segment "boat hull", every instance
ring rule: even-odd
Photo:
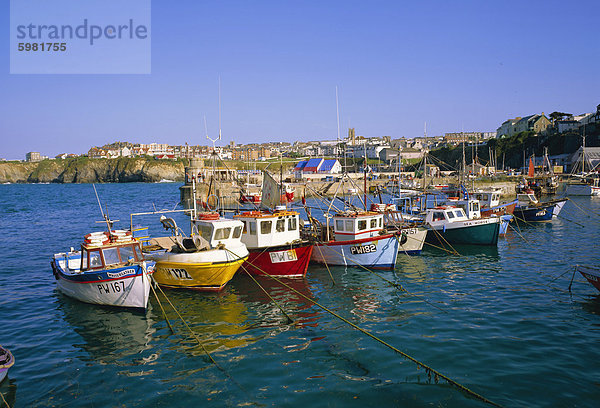
[[[451,244],[472,245],[497,245],[500,228],[500,218],[489,218],[487,219],[482,219],[453,223],[446,227],[434,228],[428,233],[426,241],[432,243],[440,245],[447,243]]]
[[[242,265],[242,269],[253,275],[265,275],[265,271],[269,276],[290,277],[300,277],[305,276],[313,249],[313,245],[308,243],[299,243],[301,244],[279,246],[266,249],[262,248],[250,249],[247,261]]]
[[[165,253],[153,256],[156,263],[153,277],[159,285],[174,288],[183,288],[210,291],[220,291],[233,277],[248,256],[248,252],[245,248],[239,255],[225,249],[220,249],[191,253]]]
[[[413,227],[409,228],[401,228],[397,230],[397,232],[399,239],[398,253],[406,255],[418,255],[421,253],[428,231],[426,228],[420,227]],[[393,228],[393,226],[385,226],[388,228]]]
[[[566,185],[565,194],[568,196],[596,196],[600,195],[600,187],[586,184],[572,183],[574,184],[568,183]]]
[[[588,267],[582,266],[577,266],[577,270],[581,273],[583,277],[599,291],[600,291],[600,270]]]
[[[70,273],[64,270],[60,261],[55,258],[51,263],[54,275],[57,280],[57,287],[60,292],[68,296],[87,303],[115,306],[146,309],[149,296],[151,267],[141,264],[119,267],[106,270],[94,270],[77,273]]]
[[[557,200],[557,201],[542,203],[538,206],[518,207],[515,208],[514,215],[517,221],[526,222],[540,222],[551,221],[554,216],[558,216],[562,208],[566,202],[566,200]]]
[[[512,212],[511,214],[507,214],[503,215],[500,216],[500,224],[499,235],[501,236],[505,235],[508,229],[509,224],[513,217]]]
[[[399,237],[394,234],[387,234],[380,236],[348,241],[333,241],[316,244],[311,256],[311,260],[329,265],[352,266],[362,266],[374,269],[383,269],[390,270],[394,269],[398,253],[399,241]]]

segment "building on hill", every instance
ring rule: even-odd
[[[342,167],[340,162],[336,159],[330,159],[316,158],[314,159],[301,161],[295,166],[293,170],[295,178],[300,179],[305,174],[338,174],[342,172]]]
[[[514,119],[509,119],[502,123],[502,125],[496,131],[498,137],[507,136],[512,136],[518,133],[526,131],[532,131],[536,133],[542,133],[551,125],[551,121],[543,114],[535,114],[524,117],[518,117]]]
[[[40,153],[38,152],[29,152],[27,153],[26,154],[26,161],[29,162],[37,162],[42,160],[42,157]]]

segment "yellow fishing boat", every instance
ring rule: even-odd
[[[217,213],[200,213],[192,223],[192,233],[190,238],[186,238],[179,234],[179,229],[172,218],[161,217],[161,221],[164,227],[173,231],[173,236],[153,240],[152,243],[160,246],[162,250],[152,252],[148,257],[156,261],[153,277],[159,285],[174,288],[185,288],[202,290],[219,291],[229,282],[248,256],[248,250],[241,240],[243,225],[240,221],[221,218]]]

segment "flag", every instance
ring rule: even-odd
[[[528,172],[528,177],[534,177],[534,167],[533,160],[530,156]]]

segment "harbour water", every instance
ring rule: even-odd
[[[265,278],[258,280],[294,320],[292,324],[251,279],[240,273],[218,294],[171,290],[166,293],[201,341],[201,347],[172,311],[166,309],[176,333],[171,334],[155,299],[146,313],[87,305],[56,293],[50,262],[51,255],[79,245],[84,234],[102,229],[100,212],[91,185],[0,185],[0,241],[4,256],[0,257],[0,343],[12,351],[17,362],[0,388],[10,407],[143,407],[234,406],[347,407],[392,406],[479,407],[488,405],[441,381],[430,378],[412,362],[361,333],[275,281]],[[600,200],[581,197],[567,203],[559,219],[510,233],[494,248],[457,248],[461,256],[452,256],[436,249],[426,249],[421,256],[400,257],[395,271],[378,273],[407,290],[408,294],[360,268],[333,268],[311,265],[305,279],[286,280],[290,286],[418,360],[502,406],[552,407],[559,406],[595,406],[600,396],[600,293],[576,274],[571,292],[567,291],[575,264],[599,265],[597,240],[600,232]],[[178,183],[97,185],[99,195],[119,229],[129,227],[129,212],[174,207],[179,197]],[[142,219],[154,235],[163,234],[157,215]],[[208,350],[216,365],[205,355]]]

